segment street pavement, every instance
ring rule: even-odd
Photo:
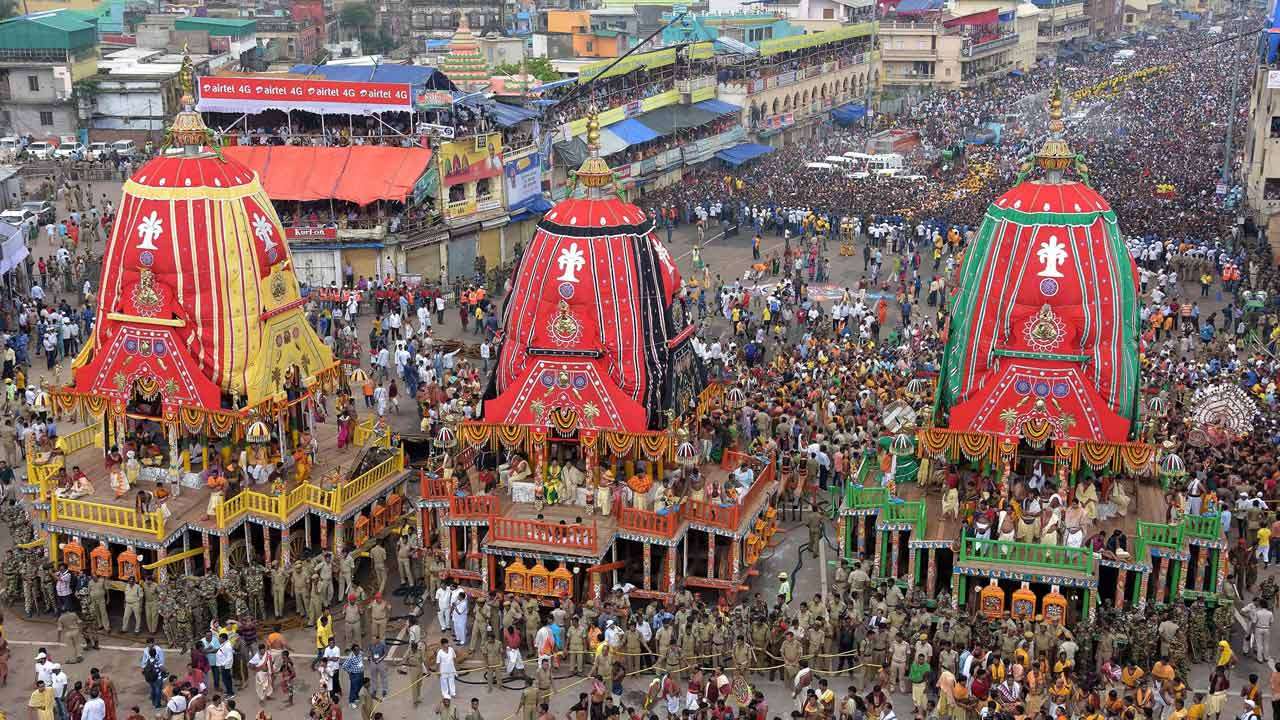
[[[792,573],[796,603],[822,591],[837,553],[829,541],[818,560],[799,552],[806,539],[799,519],[785,519],[778,544],[763,556],[751,589],[769,599],[776,593],[778,572]],[[24,709],[34,675],[33,664],[37,648],[46,648],[56,661],[65,661],[63,647],[56,642],[52,617],[22,618],[21,608],[5,610],[4,631],[11,647],[10,682],[0,689],[0,708],[9,712],[9,718],[26,717]],[[89,652],[84,663],[64,666],[73,683],[87,678],[89,667],[99,667],[115,682],[122,720],[133,704],[142,707],[144,716],[151,717],[147,687],[138,668],[145,637],[114,632],[102,638],[102,649]],[[246,718],[252,718],[263,707],[275,718],[305,718],[307,698],[317,685],[317,677],[309,668],[315,633],[306,627],[286,627],[283,632],[298,661],[297,705],[286,711],[278,698],[260,705],[249,684],[235,698]],[[701,254],[713,277],[718,274],[728,283],[751,265],[751,233],[724,239],[713,229]],[[479,671],[462,676],[456,705],[464,715],[472,697],[479,697],[481,711],[486,720],[508,720],[518,704],[520,681],[491,695],[486,692]],[[407,676],[396,674],[392,676],[392,694],[377,708],[388,720],[421,716],[424,709],[433,717],[441,694],[435,677],[426,679],[423,708],[414,708],[409,701]],[[831,293],[855,284],[862,275],[860,249],[855,257],[839,257],[831,244]],[[791,710],[791,691],[780,682],[770,682],[758,677],[751,680],[768,697],[772,715],[785,718]],[[557,691],[550,703],[553,714],[561,717],[586,689],[580,679],[565,677],[556,682]],[[695,237],[688,225],[677,230],[669,247],[687,278],[694,276],[691,253]],[[426,608],[419,617],[427,647],[434,647],[441,635],[432,606]],[[628,679],[621,705],[637,707],[650,675]],[[1244,659],[1233,674],[1233,688],[1243,687],[1248,672],[1260,672],[1265,686],[1268,671],[1252,660]],[[100,198],[104,192],[118,204],[121,183],[91,183],[89,197]],[[405,404],[403,413],[391,419],[394,426],[407,432],[417,431],[417,418],[411,416],[412,406]],[[169,648],[169,671],[182,675],[186,665],[184,650]],[[911,712],[910,696],[894,694],[895,708],[900,717]],[[436,329],[437,337],[458,337],[459,328],[451,313],[450,323]],[[402,596],[395,596],[393,616],[415,612]],[[1196,667],[1192,686],[1207,686],[1208,666]],[[838,695],[843,695],[850,683],[846,677],[834,677],[831,682]],[[38,256],[51,254],[43,233],[32,252]],[[764,243],[764,256],[782,244],[780,237],[768,236]],[[1242,707],[1234,689],[1226,711],[1233,717]],[[111,609],[113,626],[118,629],[122,612],[118,597]],[[388,632],[403,639],[408,622],[394,623]],[[388,587],[399,586],[394,564],[390,562]],[[405,647],[395,646],[392,661],[403,659]],[[367,337],[369,317],[361,317],[361,337]],[[367,585],[372,581],[365,566],[360,580]],[[0,549],[8,549],[8,537],[0,539]],[[478,661],[465,661],[461,668],[474,667]],[[834,540],[834,530],[828,526],[826,536]],[[1239,649],[1242,638],[1236,637],[1233,644]],[[461,339],[475,343],[474,334]],[[348,718],[356,712],[345,708]]]

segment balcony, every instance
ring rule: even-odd
[[[963,566],[978,563],[986,563],[1003,567],[1010,565],[1044,569],[1059,573],[1069,573],[1081,576],[1093,576],[1093,554],[1086,548],[995,540],[985,540],[969,536],[963,538],[958,563]]]
[[[916,35],[930,35],[942,33],[942,25],[938,23],[924,23],[893,21],[881,21],[880,26],[880,36],[905,35],[909,34]]]
[[[962,51],[962,55],[967,58],[984,57],[998,50],[1016,45],[1018,41],[1018,36],[1015,32],[992,37],[973,39],[967,38]]]
[[[933,72],[928,74],[894,75],[886,74],[882,79],[883,83],[887,85],[927,85],[933,83],[937,75]]]
[[[887,47],[882,50],[884,61],[890,61],[894,60],[903,61],[936,61],[937,57],[936,49],[931,48],[891,48]]]

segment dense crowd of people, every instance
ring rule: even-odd
[[[1230,443],[1210,436],[1178,446],[1190,473],[1169,486],[1109,471],[1070,487],[1035,466],[1005,479],[942,463],[920,478],[920,491],[937,502],[958,536],[1080,547],[1112,559],[1129,557],[1130,538],[1109,519],[1207,517],[1220,523],[1229,579],[1241,599],[1130,606],[1100,586],[1103,607],[1092,616],[1075,590],[1066,617],[985,617],[974,585],[960,598],[951,584],[924,588],[858,551],[833,564],[829,589],[798,592],[788,572],[761,579],[733,605],[683,586],[661,602],[620,584],[580,603],[567,596],[544,604],[510,593],[470,594],[441,573],[441,555],[408,534],[370,548],[371,579],[356,574],[356,555],[321,552],[286,571],[259,569],[248,608],[264,607],[268,582],[278,617],[288,590],[315,640],[314,657],[292,652],[282,634],[257,628],[265,613],[232,606],[235,621],[222,619],[218,601],[167,650],[148,640],[135,665],[148,694],[95,668],[74,679],[66,666],[81,661],[72,577],[49,576],[62,646],[48,643],[35,652],[34,674],[13,673],[33,688],[26,707],[32,720],[143,720],[142,707],[163,720],[240,720],[303,716],[295,695],[315,720],[380,719],[391,696],[429,697],[442,720],[498,718],[765,720],[895,720],[899,716],[961,720],[1217,720],[1224,714],[1262,720],[1264,698],[1280,703],[1280,669],[1242,673],[1241,664],[1270,661],[1270,631],[1278,588],[1266,571],[1280,549],[1276,406],[1276,280],[1264,241],[1237,223],[1228,198],[1216,193],[1221,113],[1244,111],[1229,105],[1232,44],[1206,44],[1202,31],[1170,30],[1136,43],[1134,64],[1175,67],[1110,87],[1118,68],[1069,62],[1058,72],[1039,71],[976,90],[934,93],[897,117],[778,150],[735,173],[709,169],[642,200],[669,230],[696,225],[691,286],[679,294],[679,313],[700,323],[696,348],[713,377],[738,379],[746,391],[742,407],[709,414],[689,428],[706,459],[735,446],[751,455],[777,458],[785,502],[801,507],[810,564],[833,525],[817,504],[826,488],[860,481],[894,487],[896,467],[876,466],[886,407],[897,400],[929,412],[911,380],[937,372],[955,271],[990,200],[1016,181],[1022,161],[1044,137],[1044,117],[1024,110],[1060,79],[1073,99],[1067,139],[1088,160],[1090,179],[1116,210],[1139,270],[1144,396],[1167,400],[1152,422],[1152,437],[1191,436],[1199,390],[1215,383],[1238,387],[1262,412]],[[332,287],[308,287],[307,318],[337,355],[369,370],[335,414],[344,446],[356,413],[416,416],[428,438],[450,417],[475,418],[500,331],[500,305],[480,277],[455,279],[450,287],[361,277],[348,264]],[[73,355],[91,328],[93,293],[79,284],[69,227],[109,227],[113,208],[65,189],[69,222],[50,223],[49,251],[27,267],[35,285],[2,316],[7,338],[4,450],[10,463],[21,457],[29,434],[57,435],[30,380],[32,357],[44,352],[49,368]],[[863,147],[870,132],[891,127],[915,130],[923,142],[911,162],[929,170],[921,183],[811,173],[806,162]],[[422,604],[404,620],[404,647],[389,645],[388,544],[406,588],[423,578]],[[703,264],[702,247],[731,225],[752,236],[753,263],[745,272]],[[612,105],[651,91],[635,74],[601,82]],[[125,621],[152,606],[150,578],[126,591]],[[1002,124],[1000,143],[960,146],[975,126]],[[42,590],[10,562],[5,576],[33,604]],[[299,208],[293,221],[317,225],[339,220],[312,206]],[[110,627],[106,604],[86,586],[84,597],[101,627]],[[13,471],[0,464],[0,500],[15,500]],[[0,629],[0,683],[7,681],[12,647]],[[1044,517],[1029,536],[1012,519]],[[460,676],[475,684],[471,694],[457,692]],[[518,686],[505,702],[489,695]],[[248,580],[229,597],[245,599]],[[1169,113],[1170,97],[1187,104]]]

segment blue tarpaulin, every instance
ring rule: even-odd
[[[542,83],[538,87],[539,91],[544,91],[568,85],[577,84],[577,78],[566,78],[564,79]]]
[[[763,155],[773,152],[774,148],[769,146],[751,143],[742,143],[717,152],[716,157],[735,167]]]
[[[494,122],[500,126],[508,128],[540,116],[539,112],[528,108],[490,100],[477,93],[454,92],[454,98],[457,105],[485,111]]]
[[[622,121],[608,126],[608,130],[630,145],[639,144],[656,139],[661,136],[635,118],[629,118]]]
[[[895,8],[897,15],[919,13],[937,10],[940,10],[944,4],[943,0],[902,0]]]
[[[525,207],[510,218],[510,222],[518,222],[534,216],[543,214],[552,208],[553,204],[540,194],[533,197]]]
[[[442,73],[433,68],[424,66],[387,64],[379,65],[314,65],[300,64],[292,67],[289,72],[338,81],[404,83],[410,84],[417,88],[444,90],[457,90],[452,82]]]
[[[534,119],[540,116],[538,112],[521,107],[499,102],[495,102],[485,108],[497,124],[503,127],[513,127],[522,122]]]
[[[709,99],[692,104],[694,107],[703,110],[723,115],[726,114],[737,113],[741,111],[742,107],[715,99]]]
[[[867,109],[865,105],[861,103],[847,103],[836,108],[832,112],[833,121],[843,126],[850,125],[863,119],[867,113]]]

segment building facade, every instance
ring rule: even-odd
[[[925,88],[936,87],[948,89],[970,88],[991,82],[1014,71],[1027,71],[1035,62],[1038,43],[1038,14],[1036,8],[1020,6],[1004,10],[996,7],[957,17],[939,14],[914,21],[899,20],[880,22],[880,40],[884,89],[890,93],[915,94]]]
[[[96,26],[79,13],[63,10],[22,16],[0,22],[0,126],[7,134],[30,135],[38,139],[76,133],[81,124],[74,84],[97,73],[98,54]]]

